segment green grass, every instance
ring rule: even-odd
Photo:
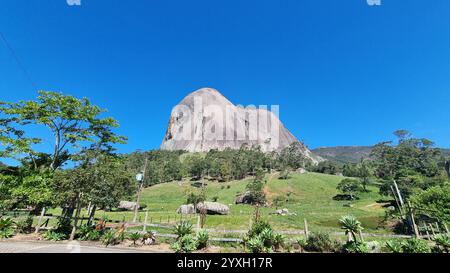
[[[352,202],[352,207],[343,206],[348,201],[336,201],[332,198],[339,193],[336,189],[337,184],[343,179],[342,177],[315,173],[293,174],[289,180],[269,179],[266,186],[266,192],[270,203],[278,196],[286,198],[287,194],[291,193],[288,201],[281,204],[278,208],[286,208],[297,215],[281,216],[272,214],[277,208],[273,206],[261,208],[262,217],[267,220],[278,230],[304,229],[304,218],[308,221],[310,231],[320,231],[335,232],[340,231],[339,220],[341,216],[350,214],[355,216],[362,222],[365,232],[376,233],[387,233],[388,231],[378,227],[384,215],[384,208],[377,201],[383,198],[378,193],[378,188],[369,186],[369,192],[360,194],[360,199]],[[247,205],[234,205],[236,195],[245,191],[249,179],[225,183],[213,182],[207,182],[207,196],[209,201],[217,195],[219,202],[230,206],[230,214],[225,216],[217,215],[208,215],[206,221],[206,228],[222,230],[248,230],[254,211],[254,207]],[[145,203],[149,212],[149,222],[155,223],[172,224],[176,223],[181,217],[175,212],[179,206],[186,203],[187,196],[191,191],[200,191],[191,185],[189,181],[160,184],[144,189],[141,198],[141,203]],[[106,215],[112,220],[121,220],[132,221],[134,212],[109,212],[97,211],[96,218]],[[139,216],[140,222],[144,220],[145,212],[140,212]],[[190,220],[194,225],[197,221],[196,216],[191,216]]]

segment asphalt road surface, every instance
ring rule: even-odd
[[[128,249],[112,247],[108,248],[95,246],[84,245],[77,242],[65,243],[40,242],[28,241],[0,241],[0,253],[156,253],[157,251],[142,250],[134,249]]]

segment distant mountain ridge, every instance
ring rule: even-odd
[[[367,158],[370,156],[373,146],[337,146],[335,147],[322,147],[312,150],[313,153],[327,160],[332,161],[344,163],[355,163],[359,162],[363,158]],[[450,157],[450,149],[439,148],[444,156]]]

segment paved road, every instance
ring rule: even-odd
[[[109,248],[93,246],[84,245],[77,242],[67,243],[36,242],[32,241],[0,241],[0,253],[152,253],[156,253],[156,251],[151,251],[147,250],[145,251],[137,249],[127,249],[111,247]]]

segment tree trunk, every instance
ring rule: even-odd
[[[97,206],[95,205],[94,204],[91,208],[91,211],[89,215],[88,225],[91,225],[93,221],[95,214]]]
[[[75,216],[74,223],[70,237],[70,241],[74,240],[76,231],[77,230],[78,220],[80,215],[81,209],[81,200],[79,197],[78,201],[77,208]]]

